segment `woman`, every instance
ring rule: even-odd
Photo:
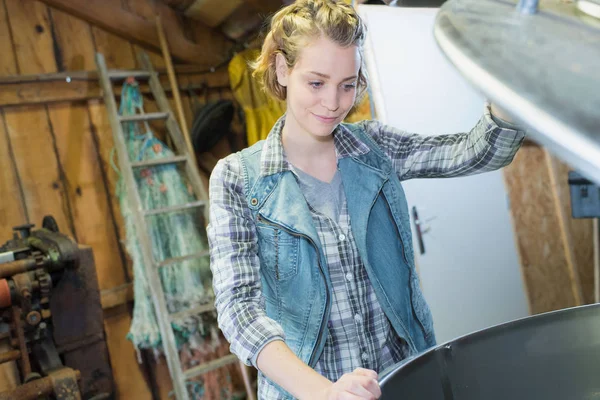
[[[255,68],[255,76],[262,81],[267,92],[287,102],[287,113],[276,123],[266,140],[220,161],[210,179],[210,225],[211,265],[220,327],[231,345],[231,349],[242,361],[259,369],[259,399],[372,399],[381,396],[376,373],[435,344],[431,315],[420,289],[414,266],[408,210],[400,181],[413,178],[463,176],[497,169],[510,163],[525,135],[506,122],[492,119],[489,107],[470,133],[427,137],[407,133],[372,120],[349,125],[341,123],[367,87],[362,46],[367,31],[352,6],[334,0],[300,0],[275,14]]]

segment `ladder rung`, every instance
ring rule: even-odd
[[[150,73],[148,71],[140,70],[108,70],[108,77],[113,80],[128,79],[126,78],[132,77],[140,79],[141,78],[147,79],[150,77]]]
[[[169,265],[174,264],[192,259],[194,259],[209,256],[210,254],[209,250],[205,250],[205,251],[184,256],[171,258],[165,260],[159,263],[158,266],[159,268],[162,267]]]
[[[197,376],[211,371],[236,362],[239,360],[235,355],[232,354],[204,363],[184,371],[184,374],[187,379],[190,379]]]
[[[185,210],[203,206],[207,203],[204,201],[196,201],[192,202],[186,204],[168,207],[149,210],[144,211],[144,216],[149,216],[159,214],[172,212]]]
[[[131,166],[135,168],[141,167],[145,167],[161,165],[168,164],[186,162],[188,157],[184,156],[174,156],[172,157],[167,157],[150,160],[131,163]]]
[[[210,312],[215,310],[214,302],[211,303],[194,307],[190,309],[181,311],[176,313],[170,314],[171,321],[175,321],[183,319],[190,316],[203,314],[204,313]]]
[[[164,112],[157,112],[153,113],[137,114],[125,116],[119,116],[119,120],[122,122],[143,121],[157,120],[162,119],[167,119],[170,113]]]

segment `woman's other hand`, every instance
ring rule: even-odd
[[[323,399],[330,400],[373,400],[378,399],[381,395],[381,391],[377,380],[378,374],[374,371],[362,368],[358,368],[351,373],[344,374],[341,378],[329,387]]]

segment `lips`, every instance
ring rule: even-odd
[[[314,114],[313,114],[317,120],[318,120],[324,123],[332,123],[336,121],[337,119],[337,117],[327,117]]]

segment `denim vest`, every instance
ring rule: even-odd
[[[261,281],[266,314],[283,327],[287,344],[298,357],[313,368],[322,353],[327,333],[331,299],[331,282],[323,251],[309,208],[291,171],[287,171],[265,176],[260,174],[261,141],[240,153],[248,204],[254,218],[258,237]],[[408,208],[401,184],[392,167],[391,162],[374,141],[356,124],[343,124],[347,129],[370,148],[369,152],[355,158],[340,158],[338,164],[342,177],[353,232],[362,260],[381,306],[396,333],[407,341],[413,355],[435,345],[432,317],[421,290],[415,269]]]

